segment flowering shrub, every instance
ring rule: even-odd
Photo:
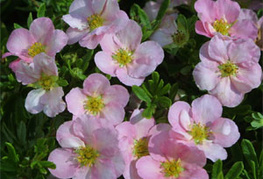
[[[262,40],[263,10],[256,7],[262,2],[238,0],[158,0],[154,1],[96,0],[53,0],[15,1],[1,0],[2,17],[1,30],[1,106],[0,111],[1,133],[1,163],[0,172],[2,178],[63,178],[86,179],[204,179],[210,178],[231,179],[261,179],[263,175],[263,166],[262,129],[263,125],[262,102]]]

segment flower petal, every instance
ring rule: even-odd
[[[115,125],[119,124],[124,120],[125,114],[124,108],[119,104],[115,102],[110,102],[112,103],[108,103],[102,110],[102,117],[106,119],[107,119],[110,124]]]
[[[94,73],[94,74],[89,75],[85,80],[83,84],[83,93],[88,94],[86,95],[93,96],[94,94],[98,95],[100,95],[104,94],[105,90],[109,87],[110,87],[110,83],[108,79],[103,75],[98,73]]]
[[[213,142],[218,144],[222,146],[223,147],[230,147],[234,144],[236,143],[240,136],[237,125],[231,120],[226,118],[220,118],[213,122],[213,123],[210,129],[211,129],[215,138],[214,140],[213,138]]]
[[[77,88],[70,89],[72,90],[66,95],[65,100],[66,98],[67,107],[68,111],[74,115],[79,116],[83,114],[85,114],[84,103],[87,98],[88,97],[84,94],[83,93],[81,89],[77,87]]]
[[[229,33],[230,33],[232,37],[237,38],[245,38],[243,39],[251,38],[249,39],[255,40],[257,38],[258,30],[255,24],[251,21],[247,19],[239,21],[238,21],[229,29]],[[245,27],[247,28],[244,28]]]
[[[45,94],[45,90],[41,89],[36,89],[31,91],[30,91],[27,96],[26,99],[25,103],[25,107],[27,111],[33,114],[36,114],[42,111],[44,107],[44,104],[40,103],[41,97]]]
[[[198,148],[203,151],[204,151],[206,157],[214,162],[219,159],[221,160],[225,160],[227,157],[227,153],[226,151],[221,145],[212,143],[211,141],[204,141],[202,145],[198,145]]]
[[[238,3],[230,0],[218,0],[215,2],[215,6],[217,10],[217,17],[222,18],[226,18],[227,22],[230,23],[234,23],[237,19],[239,15],[240,11],[240,7]]]
[[[77,42],[81,39],[86,35],[88,34],[89,30],[83,30],[83,31],[76,29],[78,28],[73,28],[69,27],[66,32],[67,35],[69,39],[68,38],[68,43],[69,45],[73,44]]]
[[[122,106],[125,107],[127,104],[129,100],[129,94],[127,90],[127,89],[120,85],[113,85],[109,87],[105,90],[103,97],[104,104],[108,104],[109,102],[114,101],[118,103]]]
[[[201,19],[201,21],[213,22],[216,17],[216,11],[215,2],[214,2],[210,0],[198,0],[194,5],[194,7],[198,14],[199,19]]]
[[[75,155],[72,150],[67,149],[57,148],[51,152],[48,158],[48,161],[52,162],[56,165],[56,169],[50,169],[48,170],[52,173],[51,174],[59,178],[71,178],[75,176],[75,173],[78,169],[78,164],[75,163],[74,159],[74,155]]]
[[[144,156],[139,159],[136,164],[137,171],[140,177],[144,178],[145,179],[159,179],[164,178],[163,174],[161,172],[160,164],[161,162],[153,160],[151,157],[152,156]]]
[[[124,67],[122,68],[118,68],[116,71],[117,78],[124,84],[128,86],[136,85],[139,86],[142,84],[145,78],[144,77],[138,78],[134,78],[128,75],[127,73],[127,69]]]
[[[229,59],[228,54],[227,47],[231,41],[223,39],[219,35],[215,35],[210,41],[208,47],[208,52],[209,56],[213,58],[215,60],[220,63],[224,63],[225,62]]]
[[[62,87],[57,87],[45,92],[45,96],[44,94],[40,100],[40,104],[41,102],[44,106],[43,111],[46,115],[50,117],[54,117],[58,114],[64,111],[66,107],[66,105],[62,98],[64,95],[64,93]]]
[[[196,123],[206,124],[214,121],[221,117],[223,109],[221,104],[217,98],[213,96],[209,95],[205,95],[201,97],[196,99],[192,102],[192,111],[193,119],[194,119]]]
[[[116,71],[118,67],[119,69],[119,65],[114,61],[113,61],[112,57],[108,54],[102,51],[101,51],[97,53],[96,52],[95,59],[95,63],[96,65],[101,71],[114,77],[115,75],[116,77]]]

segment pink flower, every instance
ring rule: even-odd
[[[206,157],[214,161],[218,159],[223,160],[227,158],[227,153],[224,147],[229,147],[233,145],[239,138],[240,134],[236,125],[232,120],[225,118],[221,118],[222,112],[222,106],[218,100],[213,96],[209,95],[205,95],[201,97],[196,99],[192,103],[192,108],[188,103],[180,101],[173,104],[170,108],[168,114],[168,119],[173,128],[174,131],[182,135],[184,138],[178,138],[178,134],[175,135],[177,139],[182,140],[192,145],[196,145],[200,150],[204,151]]]
[[[136,166],[139,176],[145,179],[164,179],[168,178],[185,179],[208,179],[208,175],[206,171],[202,168],[205,164],[206,160],[205,156],[203,152],[199,150],[194,146],[190,146],[180,143],[179,143],[168,135],[168,132],[162,132],[158,134],[153,136],[152,136],[149,142],[149,151],[150,155],[142,157],[137,161]]]
[[[122,156],[118,147],[117,132],[111,127],[109,127],[104,119],[95,119],[92,117],[83,115],[82,117],[72,121],[66,122],[59,127],[56,137],[58,142],[62,148],[58,148],[52,151],[49,156],[48,160],[56,164],[56,169],[50,169],[51,174],[59,178],[68,178],[81,179],[85,178],[94,179],[115,179],[119,177],[123,172],[124,168],[124,162]]]
[[[258,63],[260,56],[260,50],[251,39],[243,40],[241,39],[233,41],[234,40],[227,40],[220,36],[215,36],[208,42],[204,44],[201,48],[200,52],[200,56],[201,62],[194,68],[193,74],[195,81],[198,87],[202,90],[208,90],[208,93],[213,95],[217,97],[224,106],[234,107],[240,104],[243,99],[245,93],[250,92],[253,88],[257,88],[261,84],[262,70]]]
[[[15,72],[18,62],[22,60],[28,63],[32,63],[34,57],[38,54],[43,52],[47,54],[47,55],[51,57],[55,57],[56,53],[60,52],[63,47],[67,44],[68,38],[64,32],[60,30],[55,30],[54,26],[52,22],[49,18],[42,17],[34,20],[31,24],[29,30],[22,28],[17,29],[12,32],[8,40],[7,44],[7,48],[9,52],[3,55],[3,59],[4,58],[11,55],[17,56],[20,58],[18,60],[11,63],[10,68]]]
[[[256,44],[260,47],[261,51],[263,51],[263,17],[262,17],[258,20],[257,24],[258,28],[258,36],[256,40]]]
[[[198,0],[195,4],[195,9],[197,12],[200,20],[196,22],[195,27],[196,33],[209,37],[213,37],[215,34],[219,33],[225,36],[229,36],[235,38],[250,38],[254,40],[257,36],[257,29],[255,25],[251,20],[247,19],[239,19],[240,11],[240,7],[238,3],[230,0],[218,0],[215,2],[211,0]]]
[[[27,85],[32,87],[37,88],[29,92],[26,98],[25,107],[30,113],[34,114],[38,113],[42,111],[49,117],[53,117],[60,113],[64,111],[66,106],[64,101],[61,99],[64,95],[63,89],[57,84],[58,76],[58,72],[57,67],[53,58],[48,56],[44,53],[40,53],[34,57],[33,62],[29,64],[21,60],[17,65],[15,73],[16,75],[17,81],[22,82],[23,85]]]
[[[75,43],[79,41],[79,44],[84,47],[91,49],[95,49],[100,42],[104,35],[110,33],[114,33],[120,29],[125,26],[126,21],[128,20],[128,16],[125,12],[120,10],[117,0],[74,0],[69,9],[69,14],[63,16],[63,20],[71,27],[67,30],[67,34],[69,37],[69,44]]]
[[[95,55],[95,62],[98,68],[103,72],[112,76],[116,76],[121,82],[128,86],[137,85],[141,85],[145,78],[147,76],[153,72],[159,64],[163,61],[164,55],[163,50],[158,43],[151,41],[147,41],[141,44],[140,44],[142,37],[142,32],[140,26],[134,21],[130,20],[127,24],[126,28],[121,30],[113,35],[105,35],[101,42],[101,46],[103,51],[99,52]]]
[[[129,94],[127,90],[123,86],[119,85],[113,85],[111,86],[109,81],[106,77],[101,74],[96,73],[91,75],[87,78],[86,78],[83,84],[83,89],[78,88],[73,88],[66,96],[66,100],[69,112],[70,112],[76,117],[80,116],[84,114],[90,115],[94,116],[98,118],[104,118],[112,124],[116,125],[120,123],[124,120],[125,112],[124,108],[128,102],[129,98]]]
[[[153,118],[149,119],[143,118],[140,110],[136,109],[132,114],[129,122],[124,122],[116,126],[116,130],[118,131],[119,135],[119,148],[120,148],[125,160],[125,169],[123,175],[126,179],[138,179],[142,178],[138,176],[137,170],[135,166],[138,159],[144,156],[145,156],[149,155],[148,148],[148,142],[152,134],[156,133],[156,131],[165,130],[166,130],[170,129],[170,125],[166,124],[160,124],[154,127],[155,123],[155,122]]]

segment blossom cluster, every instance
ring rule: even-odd
[[[63,99],[64,93],[60,81],[55,57],[64,47],[78,42],[81,47],[95,50],[99,45],[102,49],[95,54],[94,61],[98,69],[105,74],[115,77],[126,86],[141,85],[147,76],[154,72],[164,59],[163,47],[173,43],[180,34],[175,20],[179,16],[173,7],[183,4],[189,4],[189,0],[181,1],[171,1],[170,5],[157,30],[150,36],[150,40],[142,42],[143,33],[141,27],[136,21],[129,19],[128,15],[120,9],[117,0],[74,0],[69,9],[69,14],[62,16],[63,21],[70,26],[65,33],[55,29],[51,19],[44,17],[35,19],[31,24],[29,30],[22,28],[14,30],[8,39],[7,46],[8,52],[3,57],[13,55],[19,58],[11,63],[10,67],[15,74],[17,81],[34,89],[28,93],[25,102],[25,107],[29,113],[35,114],[43,111],[48,117],[54,117],[66,109],[72,114],[72,120],[64,122],[57,130],[56,137],[60,147],[50,153],[48,160],[56,164],[56,169],[50,169],[51,174],[59,178],[68,178],[115,179],[122,175],[128,179],[194,178],[201,179],[208,179],[208,174],[204,167],[208,159],[214,161],[227,159],[227,152],[225,148],[230,147],[236,143],[240,137],[239,129],[233,120],[222,117],[223,106],[234,107],[242,102],[244,95],[261,84],[262,76],[262,70],[259,64],[260,48],[257,44],[261,43],[263,19],[259,19],[251,9],[241,9],[238,3],[230,0],[197,0],[194,6],[199,19],[195,25],[196,33],[212,39],[201,46],[199,57],[201,61],[196,65],[193,71],[193,78],[199,90],[207,90],[207,94],[193,100],[191,105],[183,101],[175,101],[168,110],[167,123],[159,123],[153,118],[147,119],[142,116],[144,109],[134,109],[129,120],[124,121],[125,117],[129,116],[125,108],[130,98],[130,93],[124,86],[117,84],[112,85],[108,78],[100,73],[92,73],[83,81],[83,88],[77,87],[72,88],[65,96],[65,103]],[[148,2],[144,8],[151,20],[155,20],[162,1]]]

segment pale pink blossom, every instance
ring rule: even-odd
[[[129,99],[129,94],[127,90],[123,86],[119,85],[111,85],[108,79],[102,74],[95,73],[88,76],[85,80],[83,84],[83,89],[79,88],[74,88],[66,95],[66,99],[68,111],[72,113],[76,117],[80,116],[84,114],[90,115],[94,116],[98,118],[104,118],[108,121],[113,125],[116,125],[120,123],[124,120],[125,112],[124,108],[127,104]]]
[[[213,96],[209,95],[205,95],[199,98],[198,98],[193,101],[191,107],[188,103],[180,101],[174,103],[170,108],[168,114],[168,119],[173,128],[176,133],[171,133],[175,136],[174,138],[181,141],[185,141],[185,143],[192,145],[196,145],[200,150],[204,151],[206,157],[213,161],[215,161],[219,159],[223,160],[227,158],[227,153],[224,147],[230,147],[237,142],[240,136],[237,125],[230,119],[221,117],[222,113],[222,106],[220,102]],[[178,132],[181,136],[177,135]]]
[[[150,75],[163,60],[164,56],[163,50],[157,42],[152,41],[148,41],[141,43],[142,36],[142,32],[140,27],[134,20],[129,20],[126,27],[115,34],[109,35],[105,35],[101,42],[101,46],[103,51],[99,52],[95,55],[95,62],[97,66],[101,71],[114,77],[116,76],[121,82],[128,86],[137,85],[141,85],[144,80],[146,76]]]
[[[142,157],[137,161],[136,166],[139,176],[145,179],[168,179],[166,178],[187,179],[193,178],[196,179],[208,179],[208,175],[206,171],[202,168],[206,162],[206,158],[203,152],[198,149],[197,147],[193,146],[186,145],[178,142],[171,137],[170,138],[169,132],[165,131],[155,135],[150,138],[149,145],[149,151],[150,155]]]
[[[153,118],[149,119],[143,118],[142,115],[142,109],[141,111],[137,109],[132,113],[130,120],[131,121],[124,122],[116,126],[116,130],[118,131],[119,145],[119,147],[124,157],[125,163],[125,169],[123,175],[126,179],[140,179],[142,178],[138,176],[137,170],[135,166],[138,159],[144,156],[149,155],[148,148],[148,142],[151,136],[157,132],[158,131],[162,131],[171,129],[170,125],[166,124],[159,124],[155,126],[155,122]]]
[[[263,17],[262,17],[258,20],[257,24],[258,28],[258,36],[256,40],[256,44],[260,47],[261,51],[263,51]]]
[[[40,53],[34,57],[33,62],[29,64],[21,60],[17,65],[15,73],[18,82],[22,82],[23,85],[27,85],[32,87],[37,88],[29,92],[26,98],[25,104],[25,108],[32,114],[36,114],[42,111],[49,117],[53,117],[65,110],[66,105],[62,98],[64,95],[63,89],[57,84],[58,76],[58,71],[57,67],[53,58],[48,56],[44,53]]]
[[[224,37],[218,36],[214,36],[210,41],[204,44],[201,48],[200,53],[200,57],[201,61],[195,68],[193,72],[194,79],[198,87],[202,90],[207,90],[209,94],[216,96],[224,106],[230,107],[234,107],[240,104],[243,100],[244,94],[249,92],[260,85],[261,81],[262,74],[262,70],[258,62],[260,57],[260,50],[255,44],[253,40],[249,39],[246,40],[240,39],[234,41],[230,39],[224,39]]]
[[[58,148],[52,151],[49,156],[47,160],[56,164],[56,169],[49,169],[51,174],[59,178],[89,179],[115,179],[119,177],[123,172],[124,168],[124,161],[118,147],[118,143],[117,134],[116,130],[103,119],[97,119],[90,116],[85,115],[81,117],[71,121],[66,122],[60,126],[57,132],[56,137],[58,142],[62,148]]]
[[[255,40],[257,36],[257,28],[255,24],[249,19],[245,19],[239,18],[241,11],[240,7],[238,3],[230,0],[219,0],[215,1],[211,0],[197,0],[194,7],[198,14],[200,20],[196,22],[195,27],[196,33],[209,37],[213,37],[215,34],[219,33],[225,36],[229,36],[233,38],[245,38],[243,39],[249,38]]]
[[[123,11],[120,10],[117,0],[74,0],[69,9],[69,14],[63,16],[63,20],[70,26],[67,32],[68,37],[69,35],[69,40],[68,44],[72,44],[78,42],[83,47],[91,49],[95,49],[100,42],[104,35],[110,33],[114,33],[124,27],[126,22],[128,18],[127,14]]]
[[[15,61],[10,64],[10,68],[15,72],[19,61],[22,60],[28,63],[32,63],[34,57],[38,54],[43,52],[47,54],[47,55],[51,57],[55,57],[56,53],[60,52],[67,43],[68,39],[67,35],[61,30],[56,30],[51,19],[45,17],[41,17],[34,20],[31,24],[29,30],[23,28],[15,29],[11,34],[7,42],[7,48],[8,52],[3,55],[3,58],[12,55],[20,57]]]

